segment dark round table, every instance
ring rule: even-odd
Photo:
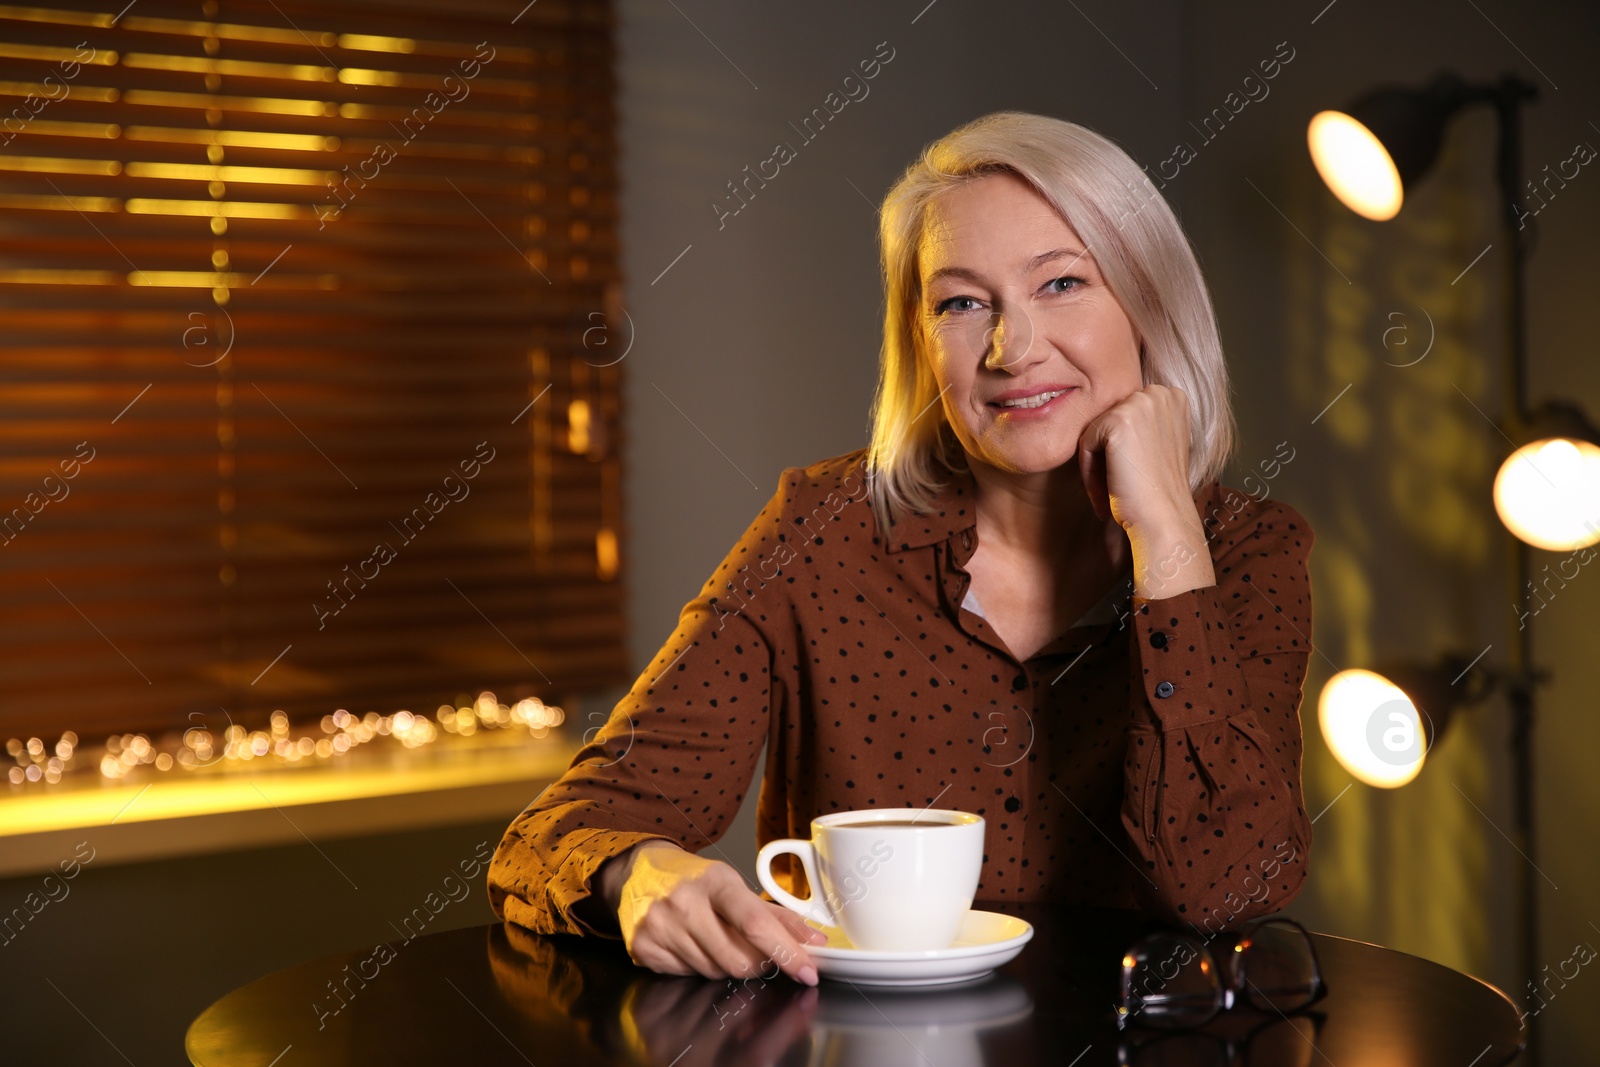
[[[1319,934],[1313,936],[1329,992],[1310,1014],[1286,1018],[1231,1011],[1196,1036],[1150,1043],[1151,1031],[1115,1026],[1113,1008],[1121,955],[1150,925],[1134,913],[983,903],[1033,922],[1036,935],[1019,956],[990,976],[965,985],[900,992],[827,980],[814,990],[783,979],[741,981],[659,976],[634,966],[619,941],[535,935],[512,925],[493,925],[433,934],[309,962],[256,980],[216,1001],[189,1026],[185,1049],[199,1067],[303,1067],[356,1064],[587,1065],[766,1065],[972,1067],[979,1065],[1082,1067],[1111,1064],[1289,1067],[1382,1065],[1485,1067],[1511,1062],[1523,1047],[1519,1017],[1511,1002],[1492,986],[1438,964],[1361,942]]]

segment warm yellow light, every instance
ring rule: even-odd
[[[41,98],[46,100],[50,97],[53,87],[40,82],[0,81],[0,95]],[[120,97],[120,90],[115,88],[83,86],[74,83],[69,92],[72,98],[79,101],[90,100],[97,102],[114,102]],[[18,16],[6,14],[2,17],[14,18]]]
[[[1427,741],[1421,716],[1405,692],[1382,675],[1367,670],[1353,669],[1337,672],[1323,689],[1318,704],[1319,720],[1324,739],[1342,766],[1362,783],[1381,788],[1395,788],[1411,782],[1420,771],[1425,758]]]
[[[77,48],[7,42],[0,44],[0,57],[30,60],[44,62],[75,63],[110,66],[115,66],[118,61],[118,53],[111,51],[91,51],[91,56],[85,60]]]
[[[391,71],[350,67],[345,67],[338,71],[338,79],[341,83],[350,84],[394,87],[403,85],[409,80],[405,74]]]
[[[163,54],[129,53],[121,57],[122,65],[131,68],[272,79],[320,82],[334,82],[338,75],[333,68],[307,64],[290,64]],[[111,63],[116,63],[116,54],[112,53]]]
[[[1514,535],[1533,546],[1551,551],[1569,551],[1600,543],[1600,447],[1588,441],[1560,438],[1548,438],[1525,445],[1505,460],[1494,482],[1494,503],[1501,520]]]
[[[1381,222],[1392,218],[1399,212],[1403,198],[1402,182],[1392,158],[1379,140],[1367,127],[1348,115],[1335,111],[1322,111],[1313,117],[1308,128],[1308,143],[1316,169],[1329,188],[1347,207],[1366,218]]]
[[[136,89],[128,89],[122,96],[127,103],[145,106],[184,107],[199,109],[218,108],[264,113],[274,113],[314,117],[319,117],[337,113],[337,105],[330,102],[297,98],[282,98],[243,96]],[[78,96],[78,90],[74,87],[73,96]],[[5,83],[0,83],[1,92]]]
[[[568,407],[568,446],[570,451],[576,454],[588,453],[590,446],[590,406],[586,400],[572,400]]]
[[[235,182],[250,184],[292,184],[320,186],[340,176],[335,172],[288,168],[209,165],[183,163],[131,161],[125,165],[125,172],[129,177],[205,181],[216,183]]]
[[[127,126],[122,132],[126,140],[213,145],[228,147],[259,148],[290,151],[336,151],[341,144],[338,138],[319,135],[233,130],[190,129],[142,126]]]
[[[129,198],[123,205],[125,211],[131,214],[148,214],[280,219],[315,218],[313,209],[306,205],[282,203],[233,201],[224,202],[135,198]]]
[[[126,277],[123,273],[113,271],[29,269],[25,270],[0,270],[0,284],[86,285],[112,285],[121,283]]]
[[[115,212],[121,210],[121,201],[111,197],[73,197],[56,195],[20,194],[0,194],[0,208],[30,210],[72,210],[82,212]]]
[[[378,51],[408,54],[416,52],[416,41],[412,39],[371,35],[349,34],[340,34],[337,40],[338,46],[345,49]]]
[[[596,573],[598,578],[609,581],[616,576],[619,566],[619,547],[616,531],[610,528],[601,528],[596,535]]]
[[[68,174],[83,174],[113,176],[122,173],[123,167],[121,161],[80,158],[19,156],[0,156],[0,170],[23,172]]]

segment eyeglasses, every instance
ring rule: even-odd
[[[1270,1018],[1241,1036],[1231,1036],[1201,1031],[1173,1031],[1141,1037],[1133,1030],[1119,1042],[1117,1063],[1126,1067],[1313,1067],[1318,1050],[1317,1043],[1325,1016],[1319,1012],[1304,1012],[1291,1016],[1287,1015]]]
[[[1117,1015],[1119,1029],[1134,1021],[1143,1026],[1174,1030],[1202,1026],[1224,1011],[1243,1004],[1258,1010],[1285,1014],[1306,1008],[1327,994],[1310,934],[1297,922],[1284,918],[1269,918],[1250,923],[1236,931],[1220,933],[1208,941],[1183,933],[1161,932],[1143,938],[1124,955]]]

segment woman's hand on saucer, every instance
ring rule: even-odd
[[[699,974],[708,978],[776,977],[775,967],[797,981],[814,986],[818,980],[816,969],[803,945],[825,943],[826,936],[783,907],[762,899],[748,888],[739,872],[727,863],[706,859],[665,841],[649,839],[600,867],[601,893],[616,909],[619,926],[631,957],[639,964],[664,974]]]

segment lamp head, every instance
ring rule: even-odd
[[[1518,538],[1535,547],[1553,551],[1572,551],[1600,542],[1600,434],[1576,406],[1550,403],[1538,409],[1518,431],[1519,446],[1503,463],[1494,482],[1495,508],[1505,526]]]
[[[1461,705],[1482,699],[1490,685],[1489,675],[1481,669],[1469,669],[1469,660],[1452,654],[1431,665],[1399,661],[1377,670],[1352,669],[1337,672],[1324,687],[1318,702],[1319,721],[1325,741],[1342,766],[1363,783],[1380,788],[1398,788],[1417,778],[1429,753]]]
[[[1382,221],[1392,218],[1402,207],[1405,192],[1430,168],[1438,154],[1447,120],[1469,99],[1465,83],[1456,75],[1444,73],[1424,88],[1383,87],[1366,94],[1342,110],[1324,110],[1313,117],[1308,128],[1308,145],[1316,168],[1328,187],[1347,207],[1366,218]]]

